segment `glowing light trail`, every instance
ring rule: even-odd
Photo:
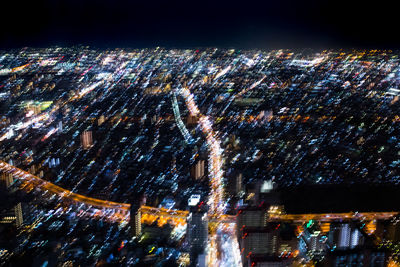
[[[209,152],[209,168],[210,190],[208,201],[209,210],[208,213],[210,222],[208,243],[207,250],[206,248],[208,266],[241,266],[241,258],[236,255],[240,255],[239,247],[237,243],[237,239],[233,231],[226,232],[222,230],[221,219],[225,212],[226,204],[223,199],[223,190],[224,192],[223,181],[222,150],[220,146],[220,141],[217,136],[212,127],[212,122],[209,116],[201,114],[194,100],[194,97],[188,88],[181,88],[179,91],[184,98],[189,111],[191,115],[199,118],[199,124],[202,131],[206,137],[206,141]],[[217,237],[223,234],[222,233],[228,234],[228,237],[225,241]],[[236,226],[233,223],[233,228]],[[226,72],[230,70],[227,68]],[[225,70],[221,73],[224,74]]]

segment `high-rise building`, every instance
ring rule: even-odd
[[[344,224],[340,225],[338,238],[337,245],[338,248],[347,248],[350,246],[351,234],[351,230],[349,224]]]
[[[350,221],[346,222],[335,222],[331,223],[330,229],[326,243],[329,248],[326,255],[325,259],[321,262],[320,266],[341,266],[345,267],[350,266],[372,266],[381,267],[386,266],[388,259],[388,255],[384,249],[377,247],[373,236],[369,236],[366,232],[367,230],[364,224],[360,224],[360,222],[354,221]]]
[[[92,132],[90,131],[84,131],[81,135],[81,143],[83,148],[86,149],[90,148],[93,144],[92,137]]]
[[[141,217],[141,213],[140,204],[138,203],[131,203],[130,216],[130,221],[131,231],[133,236],[138,237],[140,236],[142,232]]]
[[[23,220],[22,203],[18,202],[19,203],[16,203],[14,207],[8,210],[7,210],[2,214],[0,214],[0,223],[13,223],[18,227],[19,227],[23,224]],[[1,178],[0,182],[0,186],[5,190],[11,192],[14,179],[11,173],[2,172],[0,176]]]
[[[307,259],[319,262],[324,258],[327,252],[328,247],[327,246],[327,237],[321,230],[320,225],[316,222],[311,220],[304,225],[304,231],[300,234],[299,239],[299,250],[302,256]]]
[[[130,222],[131,232],[133,236],[138,237],[142,234],[141,213],[141,206],[146,204],[146,197],[143,193],[138,193],[131,199],[130,218]]]
[[[20,202],[16,204],[14,208],[15,219],[15,223],[17,227],[18,227],[22,226],[23,222],[23,217],[22,206],[21,202]]]
[[[197,180],[202,178],[203,176],[204,178],[205,170],[205,161],[201,159],[202,160],[197,161],[197,163],[191,167],[191,174],[192,178],[196,179]]]
[[[345,222],[343,223],[332,223],[329,235],[329,241],[332,247],[334,246],[338,249],[350,249],[355,248],[364,244],[364,237],[360,230],[356,225],[352,223]]]
[[[239,239],[239,245],[242,252],[242,260],[243,266],[286,266],[286,259],[293,258],[294,253],[299,248],[294,226],[285,222],[269,222],[268,217],[271,212],[279,212],[279,206],[271,206],[261,205],[256,206],[244,207],[239,210],[237,216],[237,235]]]
[[[233,196],[238,196],[239,194],[242,190],[242,183],[243,177],[241,172],[233,171],[229,171],[231,172],[228,172],[226,177],[227,179],[227,183],[226,188],[229,193]]]
[[[238,173],[236,177],[235,186],[236,184],[235,189],[236,194],[238,194],[241,190],[242,192],[242,185],[243,177],[242,173]]]
[[[11,186],[14,180],[14,179],[11,173],[3,172],[2,172],[0,176],[1,178],[1,186],[2,186],[7,189]]]
[[[237,232],[238,237],[243,235],[243,229],[247,227],[264,227],[266,226],[267,218],[267,212],[265,208],[266,207],[246,207],[239,210],[237,216],[237,228],[238,234]]]
[[[199,203],[189,207],[190,212],[187,221],[187,240],[190,247],[190,258],[191,266],[196,266],[198,259],[199,255],[204,254],[207,243],[208,233],[208,227],[207,206],[201,201]]]
[[[278,250],[279,240],[279,234],[277,225],[273,224],[269,224],[268,226],[264,227],[248,227],[243,229],[243,236],[239,237],[240,243],[240,247],[243,251],[242,256],[242,262],[244,266],[248,266],[249,258],[252,256],[272,256],[276,254]]]

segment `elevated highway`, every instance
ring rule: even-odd
[[[93,198],[78,194],[49,182],[34,175],[9,164],[3,161],[0,161],[0,171],[11,173],[14,178],[21,180],[23,186],[27,191],[36,190],[40,191],[43,193],[56,196],[62,202],[68,205],[73,204],[77,204],[87,211],[91,209],[91,213],[101,217],[105,215],[113,221],[129,220],[130,205],[125,203],[120,203]]]
[[[110,201],[93,198],[78,194],[49,182],[21,169],[0,160],[0,171],[12,174],[14,178],[21,180],[23,188],[29,191],[33,190],[37,190],[44,193],[58,197],[60,201],[68,205],[73,204],[80,206],[84,205],[87,208],[91,208],[95,213],[101,211],[108,215],[113,221],[129,221],[130,204],[114,202]],[[349,220],[359,220],[370,221],[382,219],[386,220],[400,214],[394,211],[392,212],[360,212],[336,213],[306,214],[269,214],[268,221],[290,221],[296,223],[300,223],[312,220],[323,222],[329,222]],[[185,224],[189,212],[184,210],[176,210],[163,208],[159,208],[147,206],[141,206],[142,218],[142,223],[149,223],[152,221],[160,220],[166,223],[181,224]],[[217,220],[213,215],[209,220],[211,222],[218,221],[222,223],[235,223],[237,217],[233,215],[222,214]]]

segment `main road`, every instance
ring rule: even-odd
[[[220,141],[212,126],[213,126],[211,118],[202,114],[194,101],[194,97],[189,88],[181,88],[177,91],[182,95],[191,116],[197,117],[201,130],[205,136],[207,145],[209,152],[209,173],[210,191],[208,199],[208,204],[209,208],[208,215],[210,221],[207,251],[207,260],[208,266],[242,266],[239,248],[235,230],[236,226],[234,221],[228,226],[220,222],[225,212],[226,204],[223,198],[224,187],[223,184],[223,167],[222,150],[220,145]]]

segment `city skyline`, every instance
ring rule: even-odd
[[[283,49],[266,51],[209,48],[199,49],[99,49],[78,46],[74,47],[26,48],[10,50],[0,57],[0,123],[1,189],[7,200],[0,209],[0,231],[10,233],[12,242],[0,239],[2,261],[23,262],[33,253],[38,262],[52,261],[61,263],[110,264],[142,265],[148,262],[164,265],[239,266],[270,264],[330,264],[334,262],[352,262],[382,265],[399,261],[396,249],[398,238],[398,157],[400,60],[397,52],[382,50],[353,50],[295,51]]]

